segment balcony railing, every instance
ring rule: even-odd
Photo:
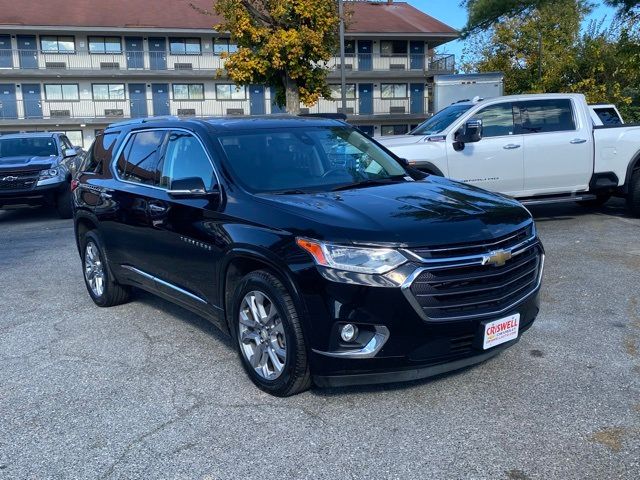
[[[0,101],[0,120],[6,121],[17,120],[51,120],[62,121],[66,119],[90,120],[94,119],[115,120],[126,118],[168,115],[202,117],[237,115],[257,115],[278,113],[277,109],[272,107],[268,101],[260,102],[248,100],[223,100],[211,99],[182,101],[151,99],[138,101],[126,100],[90,100],[66,101],[6,100]],[[387,98],[369,97],[348,100],[346,112],[342,110],[341,100],[322,99],[313,107],[302,107],[302,113],[322,114],[339,113],[358,116],[385,115],[403,115],[426,116],[428,112],[428,99],[422,97],[412,98]]]
[[[0,69],[29,70],[49,70],[53,72],[60,70],[119,71],[125,70],[132,71],[140,70],[163,71],[216,71],[224,67],[224,60],[219,54],[207,53],[192,55],[175,55],[168,52],[131,51],[104,54],[81,51],[69,53],[54,53],[38,50],[1,49],[0,54]],[[389,56],[377,54],[356,54],[347,56],[345,60],[345,68],[348,72],[385,71],[399,72],[406,71],[422,71],[452,73],[455,68],[455,55],[410,54]],[[335,57],[326,64],[329,68],[337,70],[340,66],[340,57]]]
[[[396,72],[409,71],[422,71],[452,73],[455,71],[455,56],[447,54],[443,55],[414,54],[392,55],[368,54],[350,54],[345,57],[345,69],[347,72],[352,71],[364,72],[369,71],[392,71]],[[338,70],[341,65],[341,61],[340,57],[334,57],[327,65],[329,68]]]

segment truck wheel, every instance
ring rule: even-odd
[[[293,395],[308,389],[311,384],[311,379],[305,343],[299,318],[293,301],[287,290],[277,277],[267,271],[260,270],[248,274],[239,282],[234,291],[232,301],[232,319],[242,364],[252,381],[261,389],[273,395],[283,397]]]
[[[72,205],[72,195],[70,190],[67,186],[64,191],[59,194],[56,199],[56,207],[60,218],[64,219],[68,219],[72,218],[73,214]]]
[[[592,208],[597,208],[602,206],[607,203],[610,199],[612,195],[609,192],[604,194],[597,194],[595,199],[579,201],[577,203],[585,207]]]
[[[632,175],[629,187],[629,192],[627,198],[627,207],[630,213],[635,216],[640,216],[640,170],[638,170]]]

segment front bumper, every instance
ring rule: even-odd
[[[435,320],[426,316],[407,294],[407,289],[380,284],[363,285],[352,282],[332,280],[326,273],[320,274],[317,269],[298,270],[300,288],[306,308],[305,331],[312,374],[317,385],[332,386],[395,382],[425,378],[473,365],[484,361],[516,343],[522,334],[530,328],[539,312],[539,296],[544,260],[543,248],[537,239],[532,244],[539,253],[535,283],[513,302],[503,303],[489,314],[485,309],[480,313]],[[508,317],[516,313],[520,314],[519,335],[517,339],[488,350],[483,350],[484,323]],[[350,345],[340,341],[339,328],[347,322],[356,325],[359,331],[369,331],[369,335],[364,337],[360,345]],[[530,255],[515,256],[527,270],[532,257],[531,250],[527,250]],[[524,276],[515,270],[510,278],[520,279]],[[376,340],[375,334],[385,334]],[[416,269],[414,264],[406,269]]]
[[[0,189],[0,206],[19,205],[53,205],[57,196],[69,187],[69,182],[65,181],[58,183],[33,187],[33,188],[17,190],[4,190]]]

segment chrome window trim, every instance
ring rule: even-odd
[[[222,197],[222,185],[214,163],[202,141],[195,133],[187,129],[179,127],[159,127],[155,128],[146,128],[129,131],[119,146],[109,165],[114,178],[120,182],[133,185],[145,187],[158,190],[165,192],[169,192],[169,189],[158,186],[139,183],[122,179],[118,174],[116,166],[119,157],[126,146],[132,135],[142,132],[151,131],[179,131],[187,133],[191,135],[197,139],[205,154],[212,168],[218,187],[220,200]]]
[[[509,305],[499,310],[487,313],[466,315],[442,318],[431,318],[427,316],[417,299],[411,291],[411,286],[419,275],[426,271],[434,269],[429,267],[422,267],[415,270],[405,281],[401,287],[401,291],[410,304],[421,318],[426,321],[441,322],[447,322],[451,321],[472,319],[486,317],[490,317],[504,313],[518,305],[537,292],[540,288],[543,275],[545,259],[545,253],[540,254],[540,268],[536,284],[532,290]],[[454,267],[460,266],[458,265],[451,265]]]

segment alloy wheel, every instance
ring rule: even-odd
[[[283,322],[275,304],[265,293],[258,291],[251,291],[245,295],[240,305],[239,318],[239,343],[244,357],[259,376],[267,380],[276,380],[283,372],[287,356],[286,341]]]
[[[86,246],[85,255],[84,270],[85,278],[93,294],[97,297],[103,297],[105,286],[105,273],[103,264],[101,260],[98,248],[93,242],[89,241]]]

